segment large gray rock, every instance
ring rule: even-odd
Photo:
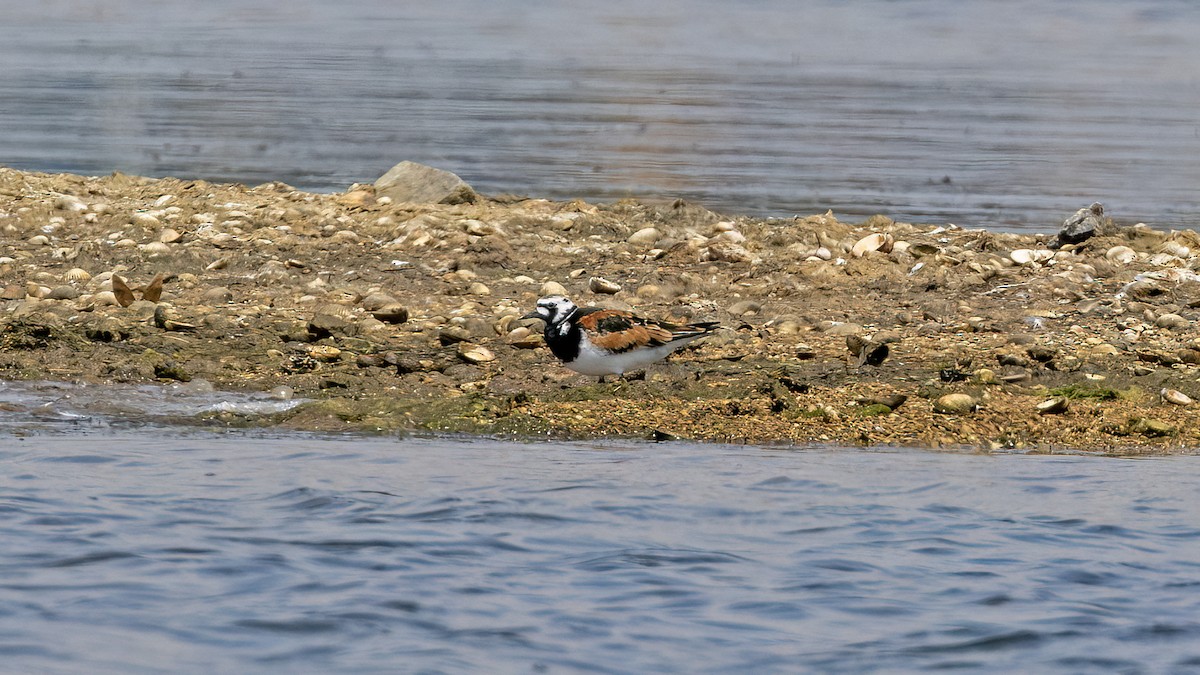
[[[1088,207],[1079,210],[1064,221],[1063,226],[1056,239],[1051,241],[1050,248],[1059,248],[1064,245],[1081,243],[1099,232],[1102,227],[1103,207],[1099,202],[1095,202]]]
[[[477,200],[476,192],[456,174],[410,161],[404,161],[394,166],[374,183],[378,196],[387,196],[398,202],[437,203],[452,204],[471,203]]]

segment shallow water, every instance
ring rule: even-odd
[[[824,2],[687,0],[535,3],[456,0],[434,3],[359,2],[351,6],[314,0],[163,2],[53,0],[39,3],[5,3],[0,30],[0,163],[23,169],[131,173],[258,182],[279,179],[307,189],[336,190],[372,180],[401,159],[416,160],[455,171],[484,192],[604,200],[625,196],[685,197],[713,208],[782,216],[832,210],[854,218],[880,212],[905,220],[1050,232],[1079,207],[1100,199],[1120,223],[1143,221],[1162,228],[1193,227],[1200,214],[1200,69],[1200,6],[1175,0],[964,3],[942,0]]]
[[[1121,459],[636,443],[527,443],[449,438],[369,438],[78,428],[0,437],[0,655],[8,672],[68,673],[341,672],[547,672],[551,673],[906,672],[948,668],[971,672],[1183,672],[1200,669],[1200,530],[1196,523],[1200,467],[1193,458]]]

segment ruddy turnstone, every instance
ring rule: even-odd
[[[667,357],[670,353],[716,329],[719,325],[714,322],[693,323],[681,326],[636,316],[626,311],[593,307],[581,308],[563,296],[548,296],[537,301],[537,309],[521,318],[539,318],[545,323],[544,339],[551,352],[563,362],[566,367],[581,374],[601,377],[612,374],[620,376],[627,371],[643,367]]]

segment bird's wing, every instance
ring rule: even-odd
[[[624,352],[643,347],[652,347],[666,344],[675,339],[691,336],[695,331],[688,331],[684,334],[679,334],[676,327],[669,324],[642,318],[621,310],[607,309],[598,309],[594,311],[585,312],[578,320],[578,324],[585,330],[594,345],[616,353]]]

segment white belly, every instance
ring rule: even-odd
[[[665,345],[615,354],[593,347],[588,341],[584,341],[579,355],[574,361],[565,364],[569,369],[585,375],[600,376],[613,374],[620,375],[627,371],[639,369],[666,358],[670,353],[697,338],[693,337],[675,341]]]

